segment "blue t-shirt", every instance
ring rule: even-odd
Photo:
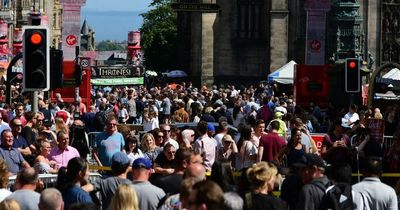
[[[75,185],[72,186],[62,191],[62,195],[64,203],[64,209],[69,209],[70,206],[75,203],[93,203],[93,202],[88,192],[84,191],[83,189]]]
[[[111,161],[112,157],[115,153],[120,151],[124,147],[125,143],[124,139],[121,133],[117,132],[110,136],[104,132],[102,132],[97,135],[95,140],[96,144],[96,148],[98,149],[99,158],[103,166],[111,166]]]
[[[22,164],[25,160],[20,152],[16,149],[15,148],[7,149],[0,147],[0,158],[3,158],[5,161],[8,167],[8,171],[14,174],[17,174],[22,168]]]
[[[25,138],[21,136],[17,136],[19,137],[14,138],[13,144],[13,148],[20,148],[24,149],[29,146]]]

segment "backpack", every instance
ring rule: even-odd
[[[355,206],[353,202],[352,187],[350,184],[346,183],[335,183],[335,184],[327,188],[321,204],[322,204],[321,209],[344,210],[354,210]]]

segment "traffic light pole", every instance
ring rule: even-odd
[[[78,119],[80,117],[80,113],[79,108],[80,103],[78,99],[79,99],[79,85],[77,84],[75,84],[75,112],[73,113],[74,115],[74,119]],[[75,61],[76,59],[75,63],[76,62],[75,68],[78,64],[79,66],[79,46],[76,46],[75,51],[76,58]],[[76,67],[75,70],[76,71],[77,71]]]

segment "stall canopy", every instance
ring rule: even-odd
[[[292,60],[280,68],[268,75],[268,81],[275,81],[282,84],[293,84],[294,72],[294,65],[297,64],[296,62]]]
[[[400,80],[400,70],[397,68],[393,68],[395,69],[391,69],[389,72],[382,76],[382,78],[388,78],[394,80]]]

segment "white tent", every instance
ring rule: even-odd
[[[394,68],[389,71],[389,72],[382,76],[382,78],[386,78],[394,80],[400,80],[400,70],[398,68]]]
[[[293,84],[294,72],[294,65],[298,63],[292,60],[280,68],[268,75],[268,81],[275,81],[279,83],[286,84]]]

